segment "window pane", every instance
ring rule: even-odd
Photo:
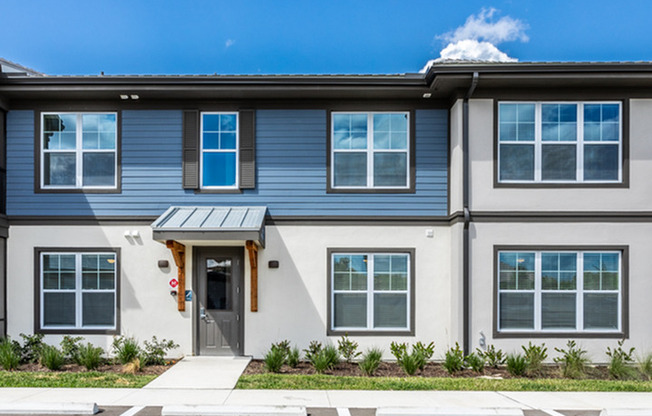
[[[542,293],[542,307],[541,324],[543,329],[551,329],[555,328],[564,329],[574,329],[576,326],[576,293]]]
[[[235,132],[237,128],[237,114],[222,114],[218,117],[220,117],[220,130],[223,132]]]
[[[82,114],[82,130],[83,134],[82,147],[84,149],[115,149],[116,116],[113,114]]]
[[[367,328],[367,294],[357,294],[339,293],[334,295],[334,327],[346,327]]]
[[[576,180],[576,145],[571,145],[546,144],[542,146],[542,180]]]
[[[499,105],[499,118],[500,122],[499,127],[500,132],[499,135],[501,141],[511,140],[524,141],[533,141],[535,129],[534,126],[534,120],[535,104],[505,104],[503,103]]]
[[[407,328],[407,294],[374,294],[374,328]]]
[[[219,149],[219,133],[215,132],[204,132],[202,137],[203,139],[202,145],[203,149]]]
[[[206,308],[210,310],[232,310],[232,283],[233,277],[231,259],[225,258],[210,258],[206,260]]]
[[[542,141],[577,141],[577,106],[574,104],[542,104]]]
[[[500,329],[534,329],[534,293],[501,293],[499,297]]]
[[[235,186],[236,168],[236,154],[231,152],[222,152],[218,153],[214,152],[203,152],[203,159],[202,169],[203,177],[203,186]]]
[[[335,272],[334,275],[334,285],[333,283],[334,290],[349,290],[351,289],[350,284],[350,275],[348,272],[346,273]]]
[[[203,130],[205,132],[217,132],[220,130],[219,119],[219,114],[202,114]]]
[[[584,329],[601,329],[614,330],[618,329],[618,310],[619,294],[584,293]]]
[[[334,155],[334,186],[366,186],[367,182],[367,155],[364,153],[346,153],[336,152]]]
[[[618,145],[584,145],[584,180],[618,180],[619,161],[618,158]]]
[[[234,133],[221,133],[220,136],[220,145],[221,149],[230,149],[235,150],[236,148],[236,134]]]
[[[374,273],[374,290],[377,291],[386,290],[390,290],[390,274],[388,273]]]
[[[75,293],[43,293],[43,299],[44,303],[43,308],[43,320],[44,326],[75,326]]]
[[[333,114],[333,128],[335,139],[333,145],[334,149],[367,149],[367,114]]]
[[[619,104],[584,104],[584,119],[585,123],[584,130],[584,139],[587,141],[619,141],[620,125]]]
[[[500,144],[500,180],[534,180],[534,145],[528,145]]]
[[[384,153],[376,152],[374,155],[374,186],[407,186],[407,154],[403,153]]]
[[[115,153],[83,153],[83,186],[115,186]]]
[[[114,325],[115,308],[114,303],[115,293],[83,293],[82,298],[82,326],[100,326],[113,327]]]
[[[76,159],[74,153],[44,153],[44,185],[62,185],[74,186],[76,183]]]

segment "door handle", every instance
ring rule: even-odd
[[[209,319],[207,314],[206,313],[205,308],[200,308],[200,319],[204,320],[206,323],[210,323],[215,322],[211,319]]]

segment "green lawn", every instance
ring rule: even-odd
[[[53,387],[102,388],[138,388],[142,387],[154,379],[157,375],[137,375],[96,372],[54,372],[0,371],[0,387]]]
[[[242,375],[237,384],[236,389],[286,389],[309,390],[456,390],[481,391],[610,391],[652,392],[652,381],[577,380],[559,379],[533,379],[521,378],[497,380],[493,379],[467,378],[426,378],[414,377],[404,378],[382,377],[347,377],[323,375],[295,375],[273,374]]]

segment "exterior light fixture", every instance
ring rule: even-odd
[[[127,100],[129,97],[128,95],[124,94],[120,94],[120,98],[123,100]]]
[[[131,97],[132,100],[138,100],[139,98],[140,97],[136,94],[132,94]]]
[[[423,94],[423,98],[431,98],[432,94],[428,92]]]

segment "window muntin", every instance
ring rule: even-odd
[[[232,112],[203,112],[201,116],[201,156],[200,160],[201,184],[202,188],[237,188],[239,176],[238,167],[238,113]]]
[[[41,140],[41,187],[45,189],[115,189],[117,185],[117,113],[42,113],[41,118],[42,129]]]
[[[331,135],[333,167],[331,181],[334,189],[409,189],[409,114],[405,112],[364,112],[338,113],[332,113],[332,130]]]
[[[587,183],[622,182],[622,111],[620,102],[537,102],[533,103],[499,102],[498,107],[498,181],[504,183]]]
[[[498,251],[498,331],[506,333],[515,332],[619,332],[621,328],[621,295],[620,288],[622,287],[621,264],[622,252],[616,251]]]
[[[332,307],[331,325],[333,330],[374,331],[402,331],[409,330],[410,320],[410,253],[333,253],[330,260],[332,267],[331,285],[332,289],[331,297]]]
[[[42,329],[92,329],[103,330],[116,328],[116,310],[117,301],[116,282],[117,276],[116,272],[117,256],[116,252],[85,252],[81,253],[65,252],[40,252],[40,325]]]

